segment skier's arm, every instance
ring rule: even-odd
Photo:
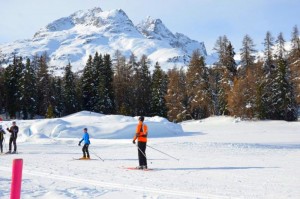
[[[138,124],[136,129],[136,133],[134,137],[132,143],[133,141],[133,144],[137,143],[134,141],[139,137],[140,133],[141,125]]]
[[[12,133],[12,132],[11,128],[7,128],[7,131],[11,133]]]
[[[84,136],[79,142],[78,146],[79,145],[80,146],[82,141],[84,140]]]

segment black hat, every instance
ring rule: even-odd
[[[144,116],[140,116],[139,119],[139,120],[143,122],[144,120]]]
[[[87,128],[85,128],[83,129],[87,131]]]

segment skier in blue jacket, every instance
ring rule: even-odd
[[[82,149],[83,153],[83,157],[79,159],[90,159],[90,157],[88,149],[90,143],[89,139],[89,135],[87,131],[87,128],[84,128],[83,130],[84,134],[81,140],[80,140],[78,145],[81,146],[81,143],[83,140],[84,144]]]

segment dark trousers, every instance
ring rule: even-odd
[[[17,150],[17,144],[16,143],[17,137],[10,137],[9,142],[9,151],[11,151],[12,147],[12,142],[14,146],[14,152],[18,151]]]
[[[146,155],[145,150],[146,152],[146,147],[147,143],[145,142],[138,142],[138,154],[139,162],[139,166],[147,166],[147,162]]]
[[[1,153],[3,153],[3,140],[5,139],[0,139],[0,145]]]
[[[88,144],[84,144],[83,149],[82,147],[83,155],[84,157],[90,157],[88,149],[89,145]],[[87,155],[88,156],[86,156],[86,155]]]

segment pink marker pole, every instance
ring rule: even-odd
[[[23,159],[14,159],[13,162],[12,175],[11,192],[10,199],[20,199],[21,194],[21,190],[22,174],[23,163]]]

